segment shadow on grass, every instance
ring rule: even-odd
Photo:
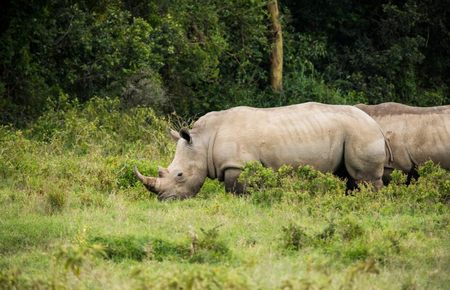
[[[181,243],[176,243],[157,238],[153,238],[146,236],[135,236],[131,235],[125,236],[100,236],[92,237],[87,241],[91,244],[102,245],[105,259],[111,260],[115,262],[119,262],[123,260],[132,260],[139,261],[148,260],[163,261],[167,260],[174,261],[184,261],[190,263],[199,263],[214,264],[229,261],[232,257],[231,252],[225,243],[219,240],[215,229],[210,230],[203,230],[200,238],[196,235],[185,242]]]

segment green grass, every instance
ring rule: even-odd
[[[43,141],[32,127],[23,132],[0,127],[0,289],[80,289],[320,289],[450,289],[450,239],[449,174],[433,164],[428,164],[421,169],[422,177],[409,187],[403,185],[403,176],[397,172],[392,185],[376,193],[365,188],[346,196],[340,180],[305,167],[297,172],[285,167],[281,172],[264,171],[255,164],[249,166],[244,176],[249,182],[250,196],[237,197],[224,192],[223,185],[209,179],[195,199],[160,203],[132,178],[132,166],[137,164],[149,173],[154,173],[157,164],[168,165],[174,147],[162,136],[166,129],[165,124],[146,123],[144,118],[125,123],[118,112],[116,117],[108,115],[108,124],[101,115],[97,117],[107,129],[92,130],[91,135],[61,140],[71,130],[69,120],[63,119],[65,125],[46,135],[49,139]],[[96,122],[87,112],[77,108],[70,118],[78,120],[75,125]],[[136,130],[147,132],[160,139],[140,138]]]

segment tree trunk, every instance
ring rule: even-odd
[[[271,22],[272,36],[272,50],[270,60],[271,58],[270,78],[271,86],[273,90],[278,92],[282,90],[283,58],[283,46],[282,31],[279,16],[278,4],[277,0],[271,0],[268,4],[268,9],[270,17]]]

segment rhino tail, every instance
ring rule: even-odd
[[[390,144],[390,143],[389,139],[385,137],[384,140],[385,140],[386,156],[387,161],[388,159],[388,164],[392,164],[394,162],[394,158]]]

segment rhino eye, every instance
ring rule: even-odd
[[[184,174],[181,172],[176,175],[179,177],[180,177]]]

